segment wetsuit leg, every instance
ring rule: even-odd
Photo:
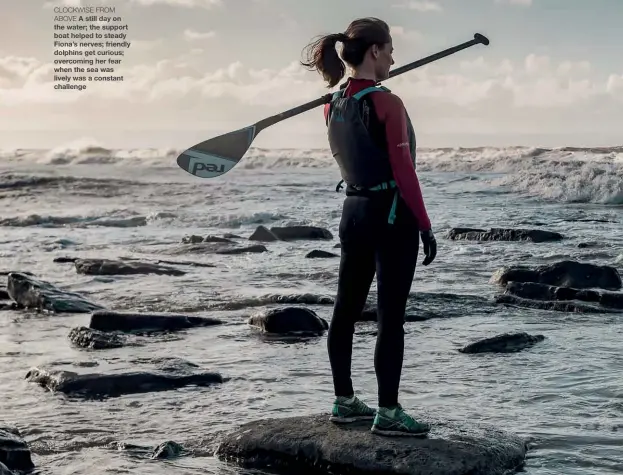
[[[328,349],[334,384],[335,395],[348,397],[354,394],[351,376],[352,347],[355,322],[359,319],[366,302],[375,271],[375,248],[373,218],[371,214],[371,200],[365,197],[355,196],[348,196],[344,202],[339,231],[341,246],[341,256],[337,294],[328,334]]]
[[[376,256],[378,333],[374,359],[378,386],[379,407],[394,407],[398,402],[398,394],[404,354],[404,319],[406,304],[414,276],[419,248],[419,233],[416,221],[402,199],[399,200],[395,225],[386,225],[384,233],[379,236],[379,244]]]

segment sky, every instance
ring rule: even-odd
[[[395,68],[471,39],[478,32],[491,40],[490,46],[477,45],[384,82],[405,104],[414,124],[419,147],[526,146],[606,146],[623,144],[623,0],[310,0],[1,0],[0,5],[0,148],[56,147],[72,141],[87,140],[108,147],[170,147],[182,150],[216,135],[250,125],[262,119],[317,98],[329,91],[319,74],[300,66],[303,48],[318,35],[343,32],[354,18],[372,16],[385,20],[392,28]],[[86,91],[53,90],[54,6],[113,6],[127,28],[131,44],[115,74],[124,76],[124,82],[88,84]],[[321,106],[262,131],[252,145],[259,147],[328,148]]]

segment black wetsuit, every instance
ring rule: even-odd
[[[379,147],[383,147],[390,179],[395,179],[398,188],[379,191],[358,190],[346,179],[346,194],[339,229],[341,256],[337,294],[328,336],[328,349],[336,396],[350,397],[354,394],[351,376],[351,363],[354,326],[364,308],[372,281],[376,273],[378,290],[377,297],[378,333],[374,358],[375,369],[378,383],[378,405],[384,408],[397,405],[404,350],[404,314],[414,275],[419,247],[419,233],[431,228],[421,196],[413,163],[404,163],[407,159],[412,160],[413,141],[410,150],[404,150],[406,137],[411,138],[401,111],[393,112],[396,97],[389,99],[388,92],[373,92],[366,97],[368,103],[372,103],[372,119],[367,122],[370,135]],[[340,131],[354,130],[331,124],[332,111],[327,104],[325,111],[333,154],[341,165],[343,177],[357,175],[357,163],[343,164],[346,149],[353,138],[339,138]],[[375,83],[371,81],[351,79],[344,93],[349,96]],[[388,217],[395,197],[397,197],[394,222],[390,224]],[[375,162],[368,157],[351,157],[352,162]],[[398,122],[405,129],[391,132],[388,127],[396,127]],[[359,180],[371,181],[364,173]],[[378,174],[387,173],[380,164]],[[396,119],[395,115],[402,117],[403,123]],[[379,181],[388,177],[379,176]],[[336,122],[343,122],[339,116]]]

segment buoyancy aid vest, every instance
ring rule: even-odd
[[[382,91],[391,92],[388,88],[381,86],[370,86],[349,97],[343,97],[343,90],[335,92],[331,100],[327,121],[329,143],[333,155],[340,169],[342,179],[335,191],[339,191],[342,181],[355,190],[378,191],[395,188],[393,204],[389,214],[388,223],[393,224],[399,194],[390,163],[387,149],[374,140],[371,133],[369,115],[369,111],[365,108],[363,115],[360,99],[369,93]],[[415,154],[416,140],[414,130],[406,110],[407,124],[411,156],[415,167]]]

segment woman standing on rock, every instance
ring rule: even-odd
[[[388,25],[375,17],[354,20],[344,33],[329,34],[308,45],[308,61],[301,64],[321,73],[331,88],[344,76],[345,66],[335,48],[337,41],[343,43],[343,60],[354,70],[343,89],[336,93],[324,111],[330,146],[347,186],[339,232],[342,247],[337,295],[328,337],[328,349],[336,396],[330,420],[337,422],[350,422],[363,419],[373,419],[372,432],[385,435],[420,435],[428,432],[430,427],[407,414],[397,400],[404,352],[404,314],[416,267],[420,234],[426,256],[422,265],[429,265],[436,257],[436,245],[415,170],[415,135],[404,106],[399,97],[376,84],[388,77],[390,67],[394,62],[392,40]],[[374,410],[355,397],[350,374],[354,325],[362,313],[375,272],[377,277],[378,297],[378,333],[374,359],[378,388],[378,411]]]

